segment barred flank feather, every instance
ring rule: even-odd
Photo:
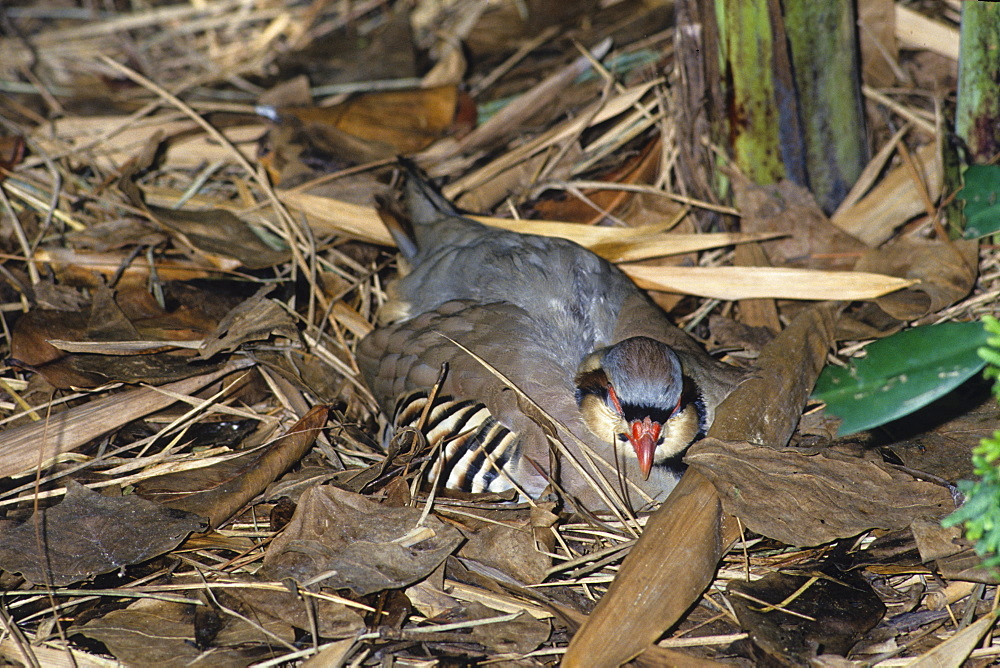
[[[442,452],[429,474],[429,480],[433,482],[443,477],[446,487],[467,492],[502,492],[512,489],[510,469],[505,469],[517,455],[518,437],[493,418],[484,405],[468,400],[456,400],[448,396],[440,396],[435,399],[423,428],[428,443],[434,448],[441,444]],[[392,428],[396,430],[417,426],[427,404],[427,393],[415,392],[402,397],[397,403]]]

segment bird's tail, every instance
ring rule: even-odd
[[[406,174],[406,193],[405,202],[410,218],[415,225],[429,224],[439,219],[443,216],[462,216],[461,212],[437,190],[426,175],[415,163],[408,159],[401,156],[397,159],[400,166]]]

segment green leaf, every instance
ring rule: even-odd
[[[915,411],[947,393],[983,368],[985,363],[976,350],[986,342],[987,333],[980,322],[956,323],[952,322],[913,328],[870,344],[866,350],[867,356],[853,361],[848,368],[828,366],[820,375],[812,396],[827,403],[827,411],[843,419],[838,434],[843,436],[886,423]]]
[[[964,174],[964,186],[956,196],[965,202],[964,211],[966,222],[964,237],[972,239],[990,235],[1000,231],[1000,165],[974,165],[967,168]]]

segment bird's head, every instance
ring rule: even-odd
[[[681,363],[676,353],[663,343],[646,337],[633,337],[591,353],[580,365],[576,379],[578,405],[585,423],[596,436],[613,442],[617,450],[630,458],[635,457],[643,477],[648,478],[652,467],[677,456],[702,433],[705,408],[683,373]]]

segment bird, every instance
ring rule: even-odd
[[[430,477],[446,487],[471,492],[500,492],[516,489],[522,496],[535,498],[558,489],[573,506],[593,511],[607,510],[611,493],[636,508],[664,499],[683,471],[682,452],[709,429],[716,408],[747,373],[713,358],[694,339],[671,323],[665,313],[615,265],[570,240],[495,229],[467,217],[442,195],[415,164],[401,158],[405,181],[402,212],[382,198],[378,207],[400,250],[401,276],[391,283],[375,329],[358,343],[355,354],[361,375],[388,420],[385,439],[405,427],[421,426],[429,443],[442,449]]]

